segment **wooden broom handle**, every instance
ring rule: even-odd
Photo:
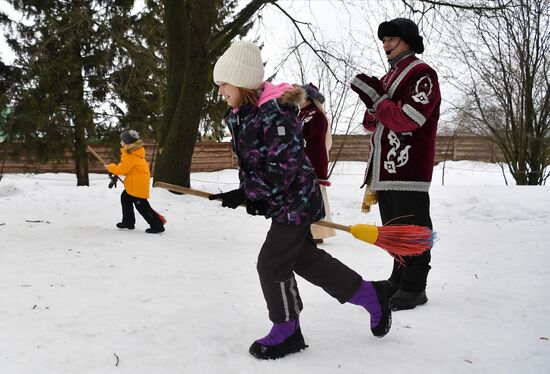
[[[321,221],[314,222],[313,224],[322,226],[339,230],[347,232],[350,232],[350,226],[348,225],[344,225],[336,223],[323,220],[319,220]]]
[[[154,184],[154,187],[164,188],[165,189],[181,193],[195,196],[205,198],[207,198],[212,194],[207,192],[194,189],[181,186],[163,182],[156,181]]]
[[[99,156],[93,148],[88,145],[87,148],[96,158],[97,159],[104,165],[106,165],[106,162]]]
[[[163,188],[169,190],[181,193],[195,196],[204,198],[208,198],[211,194],[211,193],[181,186],[158,181],[154,183],[155,187]],[[314,222],[314,224],[331,228],[347,232],[350,232],[350,226],[335,223],[322,220]]]

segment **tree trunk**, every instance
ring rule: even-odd
[[[154,173],[154,180],[190,187],[190,179],[191,161],[198,132],[198,128],[206,93],[208,89],[211,62],[208,57],[209,53],[208,44],[211,34],[213,25],[216,19],[218,2],[214,0],[196,0],[183,2],[178,0],[165,0],[168,53],[167,70],[168,91],[164,118],[165,122],[159,136],[159,145]]]
[[[86,150],[86,142],[84,134],[84,125],[78,123],[81,121],[77,120],[75,121],[74,150],[75,170],[77,178],[77,186],[89,186],[89,181],[88,160]]]
[[[89,186],[89,175],[88,162],[86,148],[86,130],[91,128],[93,119],[92,114],[85,99],[85,95],[84,78],[82,74],[83,68],[83,64],[81,54],[81,45],[76,39],[73,43],[72,49],[76,63],[72,64],[72,70],[70,76],[74,90],[68,102],[68,106],[72,120],[74,129],[73,133],[74,145],[74,149],[75,171],[77,179],[77,186]]]

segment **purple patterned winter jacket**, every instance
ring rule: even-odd
[[[238,111],[230,110],[224,118],[232,134],[232,145],[238,159],[240,185],[244,190],[247,199],[251,201],[266,200],[268,208],[265,217],[272,218],[276,223],[294,225],[309,224],[325,217],[321,194],[314,170],[304,151],[301,122],[297,116],[298,109],[296,105],[303,97],[304,93],[302,88],[297,87],[290,91],[285,92],[278,98],[271,99],[259,106],[247,105],[241,106]]]

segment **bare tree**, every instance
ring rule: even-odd
[[[319,46],[318,51],[326,56],[322,61],[310,51],[304,43],[298,43],[296,39],[291,49],[296,62],[297,71],[295,76],[299,83],[306,84],[310,82],[316,85],[325,97],[324,105],[333,134],[348,135],[357,132],[357,124],[354,120],[362,106],[356,98],[350,96],[349,83],[358,70],[357,64],[351,52],[352,47],[343,48],[341,42],[336,45],[318,40]],[[342,151],[346,139],[332,152],[336,152],[329,169],[329,176],[331,175]]]
[[[330,56],[311,35],[307,35],[302,32],[308,25],[297,20],[288,10],[288,4],[282,4],[276,0],[249,0],[240,2],[241,7],[236,7],[238,0],[163,0],[165,11],[165,22],[167,42],[167,68],[166,72],[167,88],[164,122],[161,127],[158,139],[159,148],[155,168],[155,179],[182,185],[189,186],[191,161],[201,119],[202,109],[209,94],[212,65],[233,39],[246,34],[251,24],[259,18],[258,13],[267,6],[277,9],[282,16],[291,20],[302,40],[326,67],[336,80],[340,80],[328,60]],[[439,7],[464,7],[464,1],[454,0],[447,2],[427,0],[403,0],[405,9],[420,10],[423,14]],[[344,11],[348,11],[352,1],[341,0],[333,2]],[[238,13],[232,12],[233,8],[241,8]],[[315,6],[314,2],[310,2],[310,6]],[[475,3],[471,7],[476,8]],[[338,58],[335,54],[332,58]]]
[[[455,35],[459,36],[455,45],[456,57],[466,64],[469,73],[457,84],[465,99],[460,109],[459,118],[471,132],[488,137],[501,151],[510,171],[518,185],[537,185],[544,184],[549,175],[548,166],[550,162],[550,97],[549,93],[550,83],[548,73],[550,66],[550,3],[546,0],[514,0],[511,7],[484,13],[476,13],[461,18],[460,28],[455,29]]]

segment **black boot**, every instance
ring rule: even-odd
[[[373,281],[372,284],[376,292],[381,308],[382,315],[380,321],[377,326],[371,328],[372,334],[378,337],[382,337],[386,335],[390,330],[392,321],[390,305],[391,291],[391,283],[387,281]]]
[[[414,292],[404,291],[399,288],[394,294],[391,299],[391,307],[393,311],[414,309],[416,306],[425,304],[428,300],[425,291]]]
[[[387,280],[387,281],[390,285],[390,296],[393,296],[398,289],[399,288],[399,284],[394,282],[390,279]]]
[[[134,224],[124,223],[125,222],[121,222],[116,224],[116,227],[122,229],[128,229],[133,230],[135,228]]]
[[[145,230],[147,231],[144,232],[149,233],[160,233],[165,231],[164,227],[162,226],[158,227],[151,227]]]
[[[289,354],[298,352],[308,347],[305,343],[300,327],[295,332],[281,343],[276,345],[265,345],[261,344],[256,341],[250,346],[249,351],[250,354],[259,359],[265,359],[263,360],[281,358]]]

